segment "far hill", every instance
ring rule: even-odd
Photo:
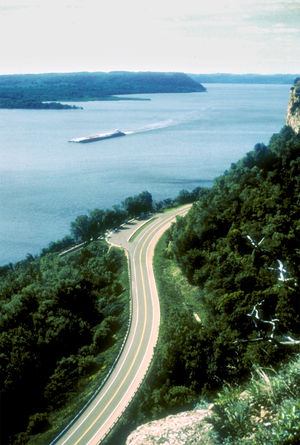
[[[294,80],[300,74],[275,74],[271,75],[257,74],[242,74],[220,73],[213,74],[188,74],[192,79],[200,83],[234,83],[257,84],[292,84]]]
[[[97,72],[65,73],[6,75],[0,76],[0,108],[54,108],[69,107],[71,106],[58,104],[57,101],[77,101],[100,100],[117,100],[113,95],[136,94],[165,93],[178,93],[201,92],[206,91],[204,87],[184,73],[135,72]]]

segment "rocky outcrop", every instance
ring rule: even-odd
[[[290,92],[290,98],[288,107],[287,114],[286,124],[292,128],[295,132],[295,133],[299,133],[300,131],[300,79],[296,79],[295,84],[291,89]]]
[[[150,422],[140,426],[129,435],[126,441],[126,445],[155,445],[159,444],[170,445],[177,445],[181,444],[186,445],[214,445],[219,444],[214,433],[213,434],[212,426],[209,422],[209,418],[211,414],[211,406],[207,409],[202,409],[184,412],[175,415],[171,415],[163,419]]]

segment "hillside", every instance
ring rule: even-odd
[[[183,444],[212,445],[231,444],[238,445],[243,444],[253,445],[298,444],[300,429],[300,411],[299,400],[300,392],[299,385],[300,355],[287,365],[281,367],[279,372],[270,369],[266,370],[257,367],[253,373],[251,379],[247,384],[240,387],[228,386],[223,389],[212,404],[208,404],[204,399],[198,404],[194,410],[180,413],[142,425],[130,434],[126,441],[126,445],[155,445],[159,443],[170,444]]]
[[[165,93],[178,93],[201,92],[205,91],[205,88],[185,74],[181,73],[131,72],[112,72],[108,73],[98,72],[83,72],[82,73],[44,74],[4,75],[0,76],[0,108],[70,108],[70,105],[61,105],[56,101],[76,101],[99,100],[117,100],[113,95],[136,94]]]
[[[108,248],[107,244],[99,240],[68,256],[60,257],[55,253],[47,253],[36,259],[29,256],[25,260],[0,270],[0,394],[1,405],[0,422],[0,443],[4,445],[8,444],[49,443],[51,438],[60,432],[81,408],[104,379],[119,350],[126,332],[128,319],[128,291],[127,262],[125,256],[118,250]],[[50,429],[47,440],[36,439],[35,435]]]
[[[0,405],[6,409],[0,409],[0,445],[46,444],[50,442],[66,425],[90,398],[105,379],[119,352],[128,328],[129,316],[129,298],[128,265],[126,257],[122,251],[109,246],[103,238],[105,233],[133,218],[145,217],[145,213],[190,202],[194,199],[193,193],[181,193],[174,200],[168,199],[162,202],[153,202],[151,194],[145,191],[138,195],[128,197],[118,206],[105,210],[97,208],[84,215],[77,216],[70,226],[71,235],[66,235],[63,239],[51,242],[36,258],[29,254],[23,260],[0,267]]]
[[[281,132],[272,136],[268,146],[257,144],[254,149],[216,180],[213,188],[200,190],[196,201],[186,217],[178,219],[161,242],[157,254],[156,271],[163,315],[159,342],[151,373],[128,414],[127,435],[130,427],[180,411],[193,408],[199,400],[207,400],[216,404],[216,415],[221,418],[215,423],[222,443],[234,444],[245,443],[297,443],[300,432],[299,394],[292,391],[299,383],[294,367],[291,388],[283,383],[278,395],[274,395],[278,388],[276,379],[272,385],[266,369],[274,367],[276,371],[281,363],[283,370],[288,362],[299,355],[300,347],[299,281],[300,195],[300,137],[290,127],[284,127]],[[251,388],[252,396],[243,400],[244,383],[256,374],[255,368],[260,370],[262,382],[257,378]],[[265,424],[265,438],[274,434],[279,441],[264,441],[256,427],[257,442],[250,436],[257,423]],[[158,440],[170,443],[162,433]],[[288,383],[288,376],[280,381]]]

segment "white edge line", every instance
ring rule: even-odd
[[[62,443],[62,445],[64,445],[81,426],[95,409],[99,406],[98,405],[109,390],[115,381],[119,374],[118,372],[114,377],[110,384],[105,389],[105,390],[101,395],[101,396],[94,406],[86,415],[77,426]],[[138,317],[139,311],[137,311],[136,323],[134,329],[133,337],[132,337],[130,346],[127,351],[120,364],[120,367],[122,367],[124,363],[125,359],[126,360],[132,346],[132,342],[134,338],[138,323]],[[137,287],[136,280],[135,278],[135,282],[136,294],[137,292]],[[135,263],[133,263],[133,268],[135,272]]]
[[[158,335],[157,335],[153,345],[152,346],[153,341],[152,337],[154,328],[154,304],[152,304],[152,308],[153,320],[151,330],[151,334],[148,341],[145,355],[151,350],[151,358],[148,364],[147,368],[141,377],[138,387],[136,390],[137,391],[145,376],[151,363],[153,357],[154,351],[154,347],[157,343]],[[136,379],[138,375],[143,364],[143,360],[142,360],[137,371],[133,378],[130,386],[124,394],[122,401],[124,401],[125,396],[132,390],[132,384]],[[100,431],[98,430],[90,440],[89,439],[88,445],[92,443]],[[121,416],[131,401],[133,397],[131,397],[127,402],[121,414]],[[154,303],[153,298],[152,288],[149,281],[149,286],[152,298],[152,303]],[[152,249],[152,245],[148,245],[146,252],[146,256],[148,255],[148,251],[151,246]],[[110,417],[112,417],[115,412],[119,407],[116,406]],[[110,419],[109,417],[102,425],[102,428]],[[146,267],[149,275],[149,264],[147,263]],[[154,280],[155,290],[157,294],[157,292],[155,280]],[[155,299],[158,300],[158,295],[159,294],[155,295]],[[153,267],[152,268],[152,274],[154,279]],[[159,322],[160,320],[160,311],[159,313]],[[159,308],[159,303],[158,306]]]
[[[85,417],[84,417],[80,423],[62,443],[64,445],[80,427],[84,423],[87,418],[96,408],[100,402],[109,390],[116,379],[119,373],[117,373],[114,377],[112,381],[109,385],[101,395],[101,396],[94,406]],[[123,357],[123,361],[120,367],[122,367],[130,351],[132,345],[132,341],[131,339],[131,344],[127,351],[125,356]],[[159,307],[159,302],[156,284],[153,269],[152,267],[152,274],[154,279],[155,289],[157,294],[156,297],[158,301],[158,309]],[[129,238],[130,239],[138,229],[142,227],[150,221],[154,217],[152,217],[143,224],[136,229]],[[134,333],[135,334],[137,328],[137,324],[138,316],[139,311],[137,311],[136,324],[135,323]],[[177,214],[175,214],[169,222],[170,226],[173,223],[172,219],[176,219]],[[136,274],[136,268],[134,262],[132,262],[133,268]],[[135,278],[135,284],[136,296],[137,294],[137,284]],[[142,364],[142,362],[136,373],[135,378],[138,373]],[[115,411],[118,407],[117,406],[110,416],[111,417]],[[154,347],[157,342],[157,338],[153,347],[153,351],[154,353]],[[147,269],[149,275],[149,267],[147,263]],[[57,439],[53,439],[55,440],[50,443],[55,443]],[[153,330],[153,325],[152,323],[151,335]],[[106,424],[110,418],[102,425],[102,426]],[[149,343],[148,341],[147,348],[148,352]],[[160,321],[160,311],[159,313],[159,323]],[[147,367],[149,368],[151,360]],[[126,406],[128,405],[131,400],[130,399]],[[138,308],[138,299],[136,299],[137,303]],[[152,310],[154,313],[154,305]],[[69,426],[70,430],[71,430],[72,426]],[[150,246],[149,245],[147,251],[147,253]],[[93,440],[94,436],[93,437],[90,441]],[[131,338],[133,339],[135,335]],[[153,357],[153,352],[151,356]],[[123,409],[122,413],[125,411]],[[142,379],[143,380],[145,373]],[[135,248],[134,250],[136,250],[136,246]],[[91,401],[90,403],[92,403],[92,399]],[[152,290],[151,293],[152,296]],[[154,320],[154,314],[153,317]],[[189,209],[184,209],[187,210]],[[182,213],[184,212],[179,212]],[[154,255],[154,250],[153,253]],[[125,343],[124,346],[125,348]]]

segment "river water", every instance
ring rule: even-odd
[[[78,103],[85,108],[81,110],[0,110],[0,199],[0,265],[23,259],[27,253],[36,254],[50,242],[69,234],[70,223],[80,214],[85,214],[96,207],[105,209],[120,203],[126,197],[148,190],[156,200],[173,197],[182,189],[191,190],[198,186],[210,186],[215,178],[252,148],[258,142],[268,143],[270,136],[284,126],[290,85],[253,85],[207,84],[208,93],[138,95],[151,101],[123,101]],[[69,139],[110,131],[117,129],[132,132],[125,137],[85,144],[68,143]]]

